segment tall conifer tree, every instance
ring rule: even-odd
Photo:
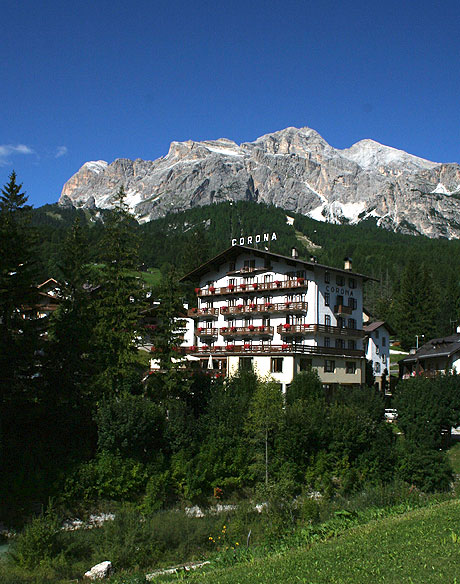
[[[125,190],[121,186],[114,200],[114,208],[106,218],[104,235],[102,239],[102,256],[104,263],[100,270],[99,289],[93,293],[98,297],[95,303],[96,323],[94,329],[94,344],[98,371],[96,386],[100,393],[119,392],[136,371],[138,346],[142,333],[140,325],[140,313],[145,304],[146,293],[140,280],[133,272],[138,266],[138,246],[134,220],[125,201]]]

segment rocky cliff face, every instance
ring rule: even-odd
[[[307,128],[288,128],[240,145],[226,139],[198,142],[172,142],[167,155],[154,161],[119,159],[110,164],[103,161],[88,162],[64,185],[59,204],[109,208],[119,187],[124,184],[128,203],[139,221],[143,222],[195,206],[242,199],[268,203],[324,221],[337,222],[356,222],[372,216],[383,227],[409,233],[419,233],[434,237],[460,238],[460,166],[456,164],[443,164],[431,162],[370,140],[363,140],[344,150],[334,149],[314,130]]]

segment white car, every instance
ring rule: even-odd
[[[387,408],[389,409],[385,409],[385,414],[384,412],[385,420],[386,420],[390,422],[395,421],[398,417],[398,413],[396,409],[392,408]]]

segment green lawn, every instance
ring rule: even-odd
[[[189,583],[198,582],[202,584],[269,584],[290,583],[321,584],[356,584],[383,583],[452,584],[460,582],[460,501],[450,501],[434,506],[420,509],[395,517],[391,517],[352,529],[338,538],[264,559],[258,559],[251,563],[192,575],[188,579]],[[454,541],[453,533],[459,535],[459,541]]]

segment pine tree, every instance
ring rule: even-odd
[[[33,316],[33,308],[37,300],[37,290],[35,286],[35,264],[34,251],[35,241],[30,224],[30,206],[26,205],[27,197],[22,190],[22,184],[16,183],[16,175],[13,170],[9,178],[9,182],[1,189],[0,202],[0,374],[2,378],[1,386],[11,396],[17,391],[24,392],[29,385],[32,374],[31,368],[35,361],[35,352],[38,348],[37,323],[32,319],[23,317]]]
[[[137,375],[137,356],[138,346],[141,342],[142,332],[140,324],[140,312],[144,308],[146,293],[141,281],[134,272],[138,266],[138,246],[134,223],[125,200],[125,189],[121,186],[114,200],[114,210],[107,215],[105,226],[105,231],[102,240],[102,256],[104,263],[101,267],[98,279],[98,289],[92,293],[95,297],[94,306],[96,321],[94,329],[94,344],[97,374],[96,383],[97,391],[101,393],[121,391],[121,387]]]
[[[94,313],[91,307],[91,300],[89,284],[90,277],[88,243],[78,218],[77,218],[65,242],[60,270],[62,274],[61,289],[61,303],[50,319],[44,369],[44,376],[50,378],[48,382],[50,386],[55,384],[55,380],[59,380],[59,401],[76,406],[88,398],[91,373],[91,339],[94,322]]]
[[[158,296],[158,304],[154,309],[154,313],[158,322],[157,326],[152,335],[151,340],[154,351],[154,356],[158,361],[160,373],[153,375],[150,383],[151,389],[157,399],[173,398],[186,396],[190,385],[183,367],[185,359],[180,351],[180,347],[185,329],[185,321],[179,317],[184,311],[181,288],[178,281],[174,267],[169,267],[157,292]]]

